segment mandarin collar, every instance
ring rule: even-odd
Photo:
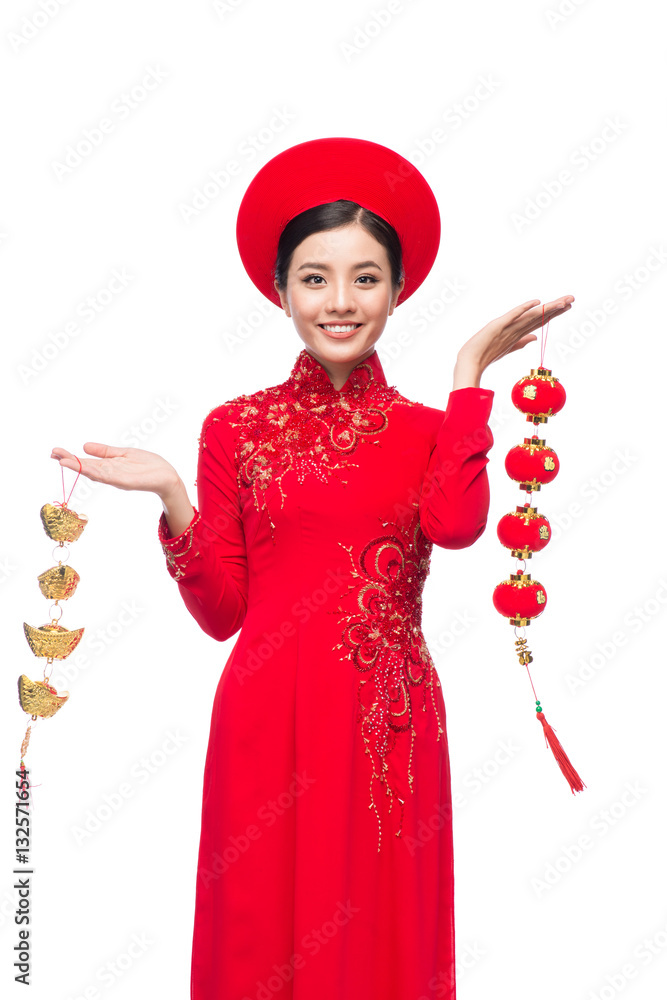
[[[304,348],[298,355],[289,378],[299,391],[322,394],[337,397],[362,394],[370,387],[387,387],[387,382],[376,350],[353,368],[342,388],[337,390],[321,363]]]

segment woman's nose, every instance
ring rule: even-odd
[[[342,280],[340,281],[332,281],[329,285],[330,294],[327,306],[328,311],[340,314],[356,310],[356,303],[353,290],[347,281]]]

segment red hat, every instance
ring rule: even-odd
[[[251,182],[242,200],[237,217],[237,242],[244,267],[255,285],[269,299],[280,307],[280,299],[274,287],[274,270],[280,234],[288,222],[307,209],[341,199],[353,201],[381,217],[396,230],[402,248],[405,284],[398,300],[399,304],[413,294],[429,273],[437,253],[440,237],[440,216],[434,194],[419,170],[400,154],[380,144],[355,138],[334,137],[312,140],[298,144],[280,153],[263,166]]]

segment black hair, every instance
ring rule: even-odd
[[[394,228],[378,215],[352,201],[342,199],[313,207],[301,213],[288,222],[280,236],[274,270],[274,277],[281,291],[286,288],[288,271],[294,251],[306,238],[314,233],[341,228],[353,223],[358,223],[386,249],[390,265],[393,289],[397,288],[403,276],[402,250],[398,236]]]

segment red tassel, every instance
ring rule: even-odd
[[[566,778],[573,794],[582,791],[585,786],[583,782],[571,763],[559,741],[556,736],[554,731],[547,721],[542,711],[537,711],[537,719],[541,722],[546,740],[548,745],[551,749],[562,772]]]

